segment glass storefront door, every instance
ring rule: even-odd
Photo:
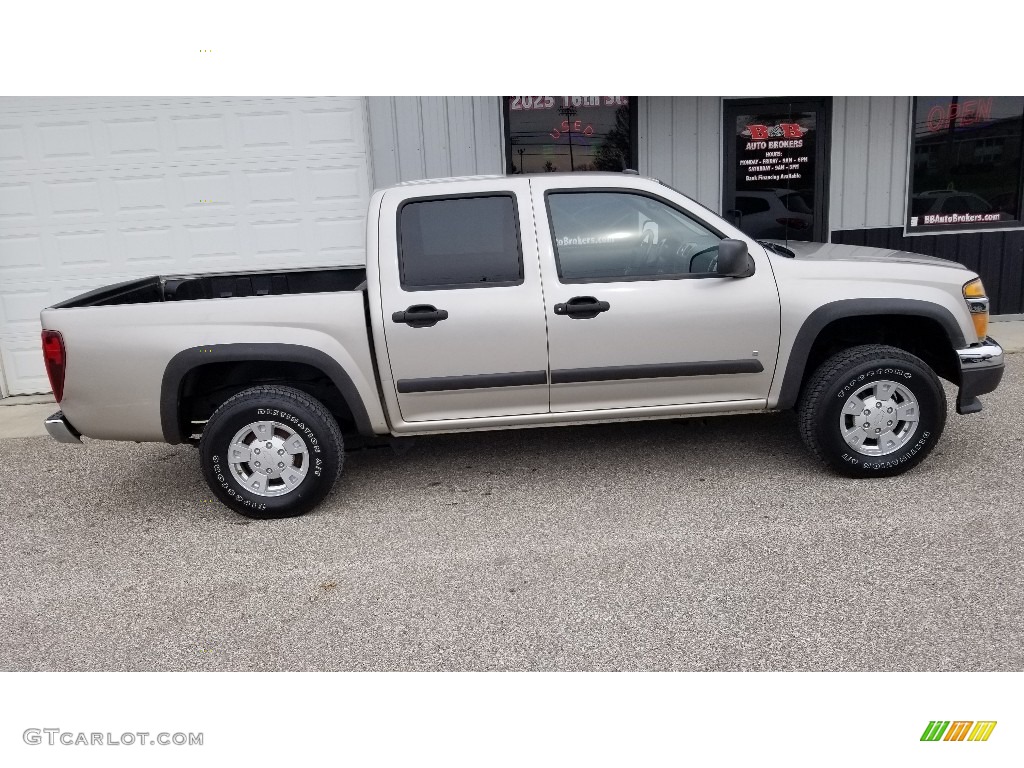
[[[828,147],[831,99],[801,99],[724,100],[724,140],[723,215],[751,237],[763,239],[827,241]]]

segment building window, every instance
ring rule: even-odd
[[[580,171],[617,171],[637,167],[636,116],[635,97],[611,96],[513,96],[504,98],[507,170],[509,174]]]
[[[402,288],[410,291],[444,287],[464,287],[471,288],[516,285],[523,282],[523,265],[514,197],[508,195],[466,196],[438,199],[412,200],[402,205],[399,215],[399,262]]]
[[[931,234],[937,232],[994,229],[1021,226],[1022,139],[1024,118],[1024,97],[959,96],[955,97],[915,97],[910,176],[906,234]]]

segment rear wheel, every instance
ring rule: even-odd
[[[841,473],[852,477],[897,475],[917,465],[932,451],[944,428],[947,408],[945,394],[936,375],[922,360],[904,350],[884,345],[863,345],[844,350],[825,361],[807,382],[798,405],[799,430],[805,443],[812,453]]]
[[[302,391],[285,386],[259,386],[238,393],[219,407],[208,421],[200,442],[200,461],[209,487],[227,506],[248,517],[265,519],[297,516],[311,509],[328,494],[341,471],[344,456],[342,436],[335,420],[322,404]]]

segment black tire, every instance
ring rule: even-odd
[[[939,440],[945,425],[947,410],[945,393],[935,373],[919,358],[901,349],[883,345],[862,345],[839,352],[823,362],[806,383],[797,407],[799,432],[808,449],[819,459],[840,473],[850,477],[882,477],[898,475],[919,464],[931,451]],[[918,402],[918,423],[900,447],[881,455],[868,455],[851,447],[842,436],[840,417],[848,399],[863,387],[875,381],[893,381],[906,388]],[[869,434],[875,430],[864,430],[869,448],[878,448],[879,441]]]
[[[225,505],[247,517],[261,519],[293,517],[309,511],[329,493],[341,472],[344,460],[344,447],[341,433],[334,418],[320,402],[300,390],[288,386],[256,386],[236,394],[221,405],[210,418],[203,432],[199,447],[202,469],[210,489]],[[231,442],[241,429],[260,422],[276,422],[303,439],[307,453],[297,458],[281,455],[282,459],[303,463],[305,474],[295,487],[277,496],[262,495],[249,490],[232,471],[228,456]],[[289,433],[276,426],[271,439],[280,440]],[[244,472],[260,471],[246,463],[240,465]],[[280,477],[272,482],[287,484]]]

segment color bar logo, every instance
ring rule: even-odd
[[[987,741],[992,733],[997,723],[996,721],[930,721],[921,737],[920,741]]]

